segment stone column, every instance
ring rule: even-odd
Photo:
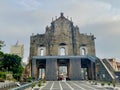
[[[69,79],[70,77],[70,61],[67,66],[67,73]]]
[[[32,59],[32,72],[31,70],[32,74],[32,78],[38,79],[37,78],[37,70],[36,63],[36,59]]]
[[[95,80],[98,80],[98,66],[99,65],[95,64]]]
[[[88,66],[88,79],[93,80],[95,79],[95,75],[94,77],[95,73],[94,62],[90,61],[89,65]]]
[[[39,78],[39,68],[37,64],[36,68],[36,72],[37,76],[35,77]]]
[[[94,80],[95,78],[94,74],[95,76],[95,73],[94,62],[91,61],[91,70],[92,78],[90,79]]]
[[[88,80],[92,80],[92,73],[91,64],[91,60],[90,63],[88,65],[88,70],[87,68],[88,76]]]
[[[70,58],[70,79],[73,80],[80,80],[81,78],[81,59],[72,58],[71,60]]]
[[[46,80],[57,80],[57,74],[56,76],[57,68],[57,60],[55,59],[47,59],[46,62]]]

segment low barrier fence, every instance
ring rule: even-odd
[[[0,90],[6,88],[10,88],[17,85],[16,84],[15,82],[0,82]]]

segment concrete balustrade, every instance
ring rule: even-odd
[[[0,89],[5,88],[9,87],[7,88],[9,88],[16,85],[15,82],[0,82]]]

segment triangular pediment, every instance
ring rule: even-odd
[[[59,18],[55,18],[57,19],[53,21],[53,23],[62,22],[68,22],[72,23],[72,21],[65,17],[64,14],[65,13],[60,13],[60,17]]]

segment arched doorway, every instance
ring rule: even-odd
[[[94,80],[95,78],[95,62],[92,61],[86,58],[82,58],[84,59],[81,59],[81,71],[82,79],[87,80]]]
[[[62,59],[58,60],[57,61],[58,70],[57,73],[58,71],[57,76],[58,80],[70,80],[69,76],[71,75],[69,75],[70,69],[70,65],[69,60],[65,59],[62,60]]]
[[[46,76],[45,72],[46,74],[46,60],[39,60],[38,62],[37,60],[38,69],[38,73],[37,78],[40,79],[44,79]]]

